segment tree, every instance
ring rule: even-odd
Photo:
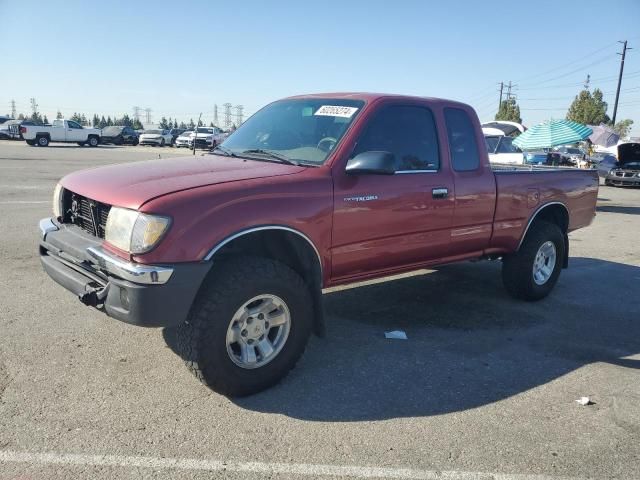
[[[112,120],[110,116],[108,116],[106,121],[107,125],[108,126],[112,126],[114,125]]]
[[[158,124],[158,127],[161,129],[169,129],[166,117],[163,116]]]
[[[177,129],[178,128],[178,124],[177,119],[174,119],[173,128]]]
[[[601,90],[595,89],[592,95],[591,91],[584,89],[575,98],[568,110],[566,117],[568,120],[587,125],[598,125],[601,123],[608,123],[610,120],[606,114],[607,108],[607,103],[603,101],[603,95]]]
[[[187,123],[186,125],[184,121],[183,121],[179,124],[179,128],[183,129],[187,129],[188,128]]]
[[[495,116],[495,120],[510,121],[519,123],[523,123],[520,114],[520,109],[514,97],[501,101],[499,109]]]
[[[49,124],[49,121],[46,115],[46,113],[43,118],[43,123],[45,124]]]
[[[81,125],[86,126],[90,125],[89,124],[89,123],[84,113],[83,115],[82,113],[81,118],[81,122],[80,120]]]
[[[188,128],[192,130],[195,129],[195,123],[193,119],[194,118],[191,118],[189,124],[188,123]]]
[[[94,114],[92,121],[92,126],[95,128],[99,128],[100,120],[100,119],[97,114]]]
[[[201,127],[205,124],[202,122],[202,120],[199,119],[198,122],[198,127]]]
[[[134,128],[136,130],[141,130],[144,128],[142,124],[138,119],[134,119],[132,122],[132,128]]]
[[[56,114],[56,119],[62,119],[63,117],[63,116],[59,109]]]
[[[103,129],[104,128],[109,125],[107,123],[107,122],[104,116],[102,116],[99,123],[99,128]]]
[[[24,115],[25,114],[20,113],[18,116],[18,120],[24,120],[26,119]]]
[[[626,138],[629,136],[631,129],[632,124],[633,125],[634,121],[630,119],[625,119],[618,122],[613,126],[613,130],[620,135],[621,138]]]

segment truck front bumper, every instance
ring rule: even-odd
[[[162,327],[177,326],[185,321],[201,284],[211,267],[211,262],[180,263],[169,265],[144,265],[126,261],[107,252],[102,248],[102,241],[86,233],[76,226],[56,223],[50,219],[42,219],[40,223],[40,257],[44,270],[52,279],[75,295],[86,305],[96,308],[111,317],[131,324],[150,327]]]

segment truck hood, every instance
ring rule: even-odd
[[[174,192],[210,185],[253,179],[293,174],[303,171],[305,167],[212,155],[165,159],[113,165],[75,172],[63,178],[60,182],[65,189],[103,203],[134,209],[138,209],[145,203],[154,198]]]

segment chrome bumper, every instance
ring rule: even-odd
[[[165,284],[172,276],[174,269],[166,266],[144,265],[127,261],[110,254],[100,247],[90,247],[86,249],[89,256],[94,260],[98,268],[106,273],[131,282],[139,284]],[[46,241],[47,234],[60,229],[50,218],[40,219],[39,226],[42,240]]]

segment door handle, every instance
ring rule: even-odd
[[[435,199],[446,199],[448,196],[448,189],[446,188],[433,188],[432,191],[432,198]]]

